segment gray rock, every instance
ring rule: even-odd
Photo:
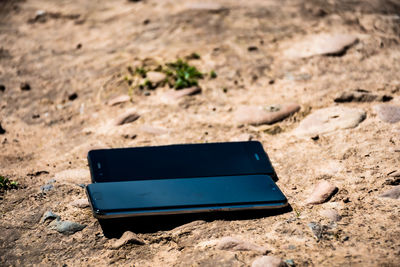
[[[314,222],[310,222],[307,226],[310,228],[314,236],[317,240],[321,240],[326,233],[328,229],[328,227],[324,225],[320,225],[320,224]]]
[[[262,256],[253,261],[251,267],[284,267],[288,265],[281,259],[277,257],[273,256]]]
[[[327,218],[334,222],[337,222],[341,220],[342,218],[336,210],[332,209],[328,209],[320,211],[320,213],[322,216]]]
[[[348,48],[357,42],[357,37],[347,34],[317,34],[308,36],[302,41],[296,43],[289,49],[285,51],[286,56],[293,58],[304,58],[319,55],[341,55],[345,53]]]
[[[72,202],[71,205],[75,207],[82,208],[90,207],[89,206],[89,202],[87,198],[81,198],[83,199],[78,199]]]
[[[306,201],[305,203],[308,204],[320,204],[325,202],[326,201],[337,191],[337,187],[331,184],[327,181],[326,180],[322,180],[314,187],[313,191]]]
[[[50,210],[48,211],[46,211],[43,215],[40,221],[42,223],[43,223],[48,220],[60,219],[60,216],[54,213]]]
[[[198,94],[201,92],[201,88],[199,87],[191,87],[189,88],[177,90],[170,90],[163,95],[162,98],[168,102],[171,101],[176,101],[186,96],[188,96]]]
[[[69,221],[63,221],[59,219],[58,219],[56,220],[55,220],[49,224],[50,229],[52,229],[58,231],[58,232],[66,235],[70,235],[75,233],[76,232],[83,230],[86,226],[75,222]]]
[[[139,245],[143,245],[146,243],[134,233],[129,231],[126,231],[121,237],[121,238],[117,240],[112,244],[112,248],[117,249],[129,243],[137,244]]]
[[[293,260],[292,259],[289,259],[285,260],[285,263],[289,266],[295,266],[295,264]]]
[[[131,101],[130,100],[130,99],[129,95],[122,95],[118,96],[109,100],[107,103],[109,106],[113,106],[117,105],[127,102]]]
[[[52,190],[54,187],[52,183],[48,184],[46,184],[40,187],[41,191],[44,193],[45,193]]]
[[[294,134],[300,137],[310,136],[314,136],[335,131],[341,129],[355,128],[357,126],[366,118],[366,114],[364,110],[353,108],[341,107],[331,107],[318,110],[309,115],[303,120],[301,122],[298,127],[294,130]]]
[[[391,189],[386,191],[380,195],[378,196],[382,198],[383,198],[400,199],[400,185],[399,185],[395,186],[395,187]]]
[[[387,104],[382,104],[374,107],[376,112],[377,112],[378,117],[383,121],[390,123],[396,123],[400,121],[400,106],[391,105]]]
[[[114,125],[121,125],[133,122],[137,120],[137,119],[141,116],[137,114],[135,109],[129,109],[124,113],[119,116],[115,119]]]
[[[150,71],[146,73],[146,76],[147,80],[151,82],[153,86],[155,86],[165,81],[167,77],[166,74],[165,74],[161,72]]]
[[[264,124],[272,124],[276,122],[280,121],[286,118],[300,110],[300,106],[298,104],[290,103],[288,104],[278,105],[274,105],[263,107],[251,106],[241,107],[236,111],[234,116],[236,121],[241,124],[259,125]]]
[[[334,100],[334,101],[339,103],[344,102],[363,102],[382,101],[388,101],[392,99],[392,97],[391,96],[383,95],[377,95],[373,94],[366,90],[361,89],[358,89],[354,90],[340,93]]]
[[[219,240],[217,244],[217,248],[222,250],[237,251],[256,251],[265,254],[268,252],[268,248],[260,246],[240,239],[233,237],[224,237]]]

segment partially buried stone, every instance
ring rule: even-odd
[[[357,42],[357,37],[347,34],[317,34],[308,36],[303,40],[294,44],[291,48],[287,50],[285,54],[289,57],[296,58],[304,58],[319,55],[333,56],[331,55],[339,56],[344,54],[348,48]]]
[[[265,254],[268,252],[268,248],[260,246],[240,239],[233,237],[224,237],[219,240],[217,244],[217,248],[222,250],[239,251],[256,251]]]
[[[273,256],[262,256],[253,261],[251,267],[284,267],[288,265],[281,259],[277,257]]]
[[[308,204],[320,204],[325,202],[326,201],[337,191],[337,187],[331,184],[327,181],[326,180],[322,180],[315,186],[313,191],[306,201],[305,203]]]
[[[50,210],[48,211],[46,211],[43,215],[40,221],[42,223],[43,223],[48,220],[60,219],[60,216],[54,213]]]
[[[272,105],[264,107],[254,106],[247,106],[238,108],[234,115],[236,122],[243,124],[257,125],[268,124],[272,124],[282,120],[286,118],[300,110],[300,106],[298,104],[290,103],[291,104],[276,105]]]
[[[137,119],[141,116],[137,114],[135,109],[130,109],[116,118],[114,124],[117,125],[121,125],[133,122],[137,120]]]
[[[339,103],[342,102],[363,102],[382,101],[384,102],[389,101],[393,98],[391,96],[383,95],[376,95],[366,90],[361,89],[358,89],[354,90],[340,93],[334,100],[334,101]]]
[[[49,183],[50,184],[46,184],[40,187],[41,191],[44,193],[45,193],[52,190],[54,188],[53,184]]]
[[[341,220],[342,218],[338,213],[336,210],[332,209],[328,209],[320,211],[320,214],[325,217],[329,219],[334,222],[337,222]]]
[[[130,231],[126,231],[121,237],[121,238],[117,240],[112,244],[112,248],[117,249],[129,243],[137,244],[139,245],[143,245],[146,243],[134,233]]]
[[[309,136],[313,136],[322,134],[342,129],[355,128],[361,122],[366,118],[366,114],[364,110],[353,108],[342,107],[336,106],[338,107],[331,107],[318,110],[307,116],[292,133],[300,137]]]
[[[118,96],[109,100],[107,103],[109,106],[113,106],[117,105],[130,101],[130,99],[129,95],[122,95]]]
[[[228,10],[229,9],[225,7],[220,5],[220,4],[213,2],[200,2],[202,1],[195,3],[188,3],[186,6],[187,9],[191,10],[202,11],[206,11],[216,13],[226,10]]]
[[[84,182],[90,182],[90,174],[89,170],[85,169],[69,169],[58,172],[54,175],[54,179],[57,181],[62,182],[67,182],[76,184]]]
[[[321,240],[326,233],[328,229],[328,227],[324,225],[320,225],[320,224],[314,222],[310,222],[307,226],[310,228],[314,236],[317,240]]]
[[[145,124],[147,125],[142,125],[140,128],[141,131],[145,133],[156,135],[162,135],[168,133],[168,130],[164,128],[152,126],[153,125],[149,125]]]
[[[66,235],[70,235],[75,233],[76,232],[83,230],[86,226],[75,222],[69,221],[63,221],[59,219],[55,220],[49,224],[50,229],[52,229],[58,231],[58,232]]]
[[[398,185],[391,189],[386,191],[380,195],[378,196],[382,198],[383,198],[400,199],[400,185]]]
[[[189,88],[177,90],[170,90],[163,95],[163,99],[167,100],[168,101],[172,100],[175,101],[186,96],[188,96],[198,94],[201,92],[201,88],[199,87],[191,87]]]
[[[89,206],[89,204],[88,199],[84,198],[80,199],[78,199],[72,202],[71,205],[75,207],[82,208],[90,207]]]
[[[383,121],[390,123],[396,123],[400,121],[400,106],[390,105],[386,104],[382,104],[374,107],[376,112],[377,112],[378,117]]]

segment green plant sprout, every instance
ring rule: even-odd
[[[0,176],[0,190],[6,190],[13,189],[17,189],[19,185],[19,183],[15,181],[10,181],[9,179],[2,176]]]

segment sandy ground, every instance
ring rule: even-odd
[[[398,266],[400,255],[400,208],[398,199],[380,198],[380,194],[394,187],[395,179],[389,174],[400,170],[400,124],[383,122],[378,116],[374,107],[379,101],[339,103],[333,101],[338,93],[361,88],[375,94],[392,96],[391,104],[400,103],[400,17],[400,4],[396,1],[284,1],[278,0],[216,1],[200,4],[189,1],[60,1],[28,0],[0,2],[0,83],[6,87],[0,94],[0,122],[6,133],[1,135],[0,175],[19,182],[21,188],[4,192],[0,201],[0,265],[61,265],[68,266],[116,264],[134,266],[248,266],[263,254],[258,251],[230,251],[205,243],[231,236],[268,248],[268,254],[299,266]],[[293,211],[279,215],[253,219],[200,221],[177,229],[137,234],[147,243],[143,245],[129,244],[117,249],[111,247],[115,240],[104,237],[100,226],[89,209],[72,206],[73,201],[86,197],[83,188],[77,185],[90,183],[86,157],[88,149],[104,147],[122,147],[241,140],[260,140],[269,155],[279,177],[278,185],[289,199]],[[167,87],[158,88],[149,94],[135,93],[130,102],[111,107],[105,103],[115,96],[128,93],[128,87],[123,80],[128,65],[138,66],[150,61],[164,63],[197,52],[202,58],[189,62],[204,71],[216,70],[217,78],[200,80],[202,93],[170,102],[162,100]],[[293,134],[301,121],[313,111],[332,106],[351,107],[364,110],[367,118],[354,128],[337,130],[313,138],[301,138]],[[272,135],[269,126],[237,125],[233,116],[239,106],[293,103],[299,103],[301,111],[278,123],[280,130]],[[359,40],[338,56],[317,55],[303,58],[290,57],[287,52],[311,35],[320,34],[351,34]],[[62,235],[39,220],[47,210],[51,210],[63,219],[86,225],[84,229],[71,235]],[[326,180],[338,187],[338,192],[326,203],[311,206],[303,204],[319,180]],[[120,126],[113,126],[116,117],[132,107],[141,116],[137,121]],[[343,218],[335,223],[322,215],[324,210],[336,210]],[[312,221],[325,229],[318,240],[309,226]],[[43,192],[40,186],[53,184],[51,191]],[[31,90],[21,90],[21,83],[28,83]],[[37,10],[45,11],[46,15],[37,17]]]

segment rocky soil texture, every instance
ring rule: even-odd
[[[93,265],[180,266],[397,266],[400,258],[400,77],[400,2],[392,0],[347,1],[343,0],[295,0],[199,1],[145,0],[85,1],[7,0],[0,3],[0,175],[5,182],[0,190],[0,265],[59,265],[70,266]],[[244,140],[260,140],[269,155],[279,177],[278,185],[288,198],[293,210],[279,215],[245,219],[198,220],[166,229],[149,232],[127,232],[119,239],[106,238],[88,206],[83,187],[90,182],[86,156],[89,149]],[[130,69],[175,62],[180,57],[206,74],[196,87],[179,91],[172,89],[163,80],[166,74],[153,69],[143,90],[130,86],[125,79]],[[164,224],[162,220],[152,221],[155,226]]]

